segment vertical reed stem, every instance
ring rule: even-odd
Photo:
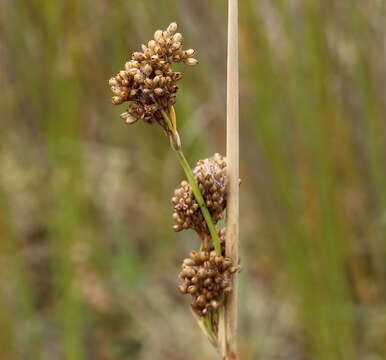
[[[226,248],[226,255],[232,258],[236,265],[239,260],[239,99],[238,42],[238,0],[229,0],[228,15],[228,48],[227,71],[227,147],[228,179],[229,189],[227,207],[227,225]],[[233,287],[233,291],[227,296],[220,326],[220,340],[221,352],[224,360],[238,360],[238,355],[236,334],[237,336],[237,277],[235,273]]]

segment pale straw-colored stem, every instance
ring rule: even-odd
[[[226,249],[226,255],[232,258],[236,265],[239,260],[239,80],[238,47],[238,0],[229,0],[228,15],[228,50],[227,73],[227,157],[228,181],[227,222]],[[239,360],[237,346],[237,275],[235,274],[233,282],[233,291],[226,297],[225,306],[221,315],[219,334],[219,340],[221,353],[224,360]]]

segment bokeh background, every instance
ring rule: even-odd
[[[215,351],[206,342],[188,310],[188,299],[179,295],[176,287],[180,260],[198,244],[193,232],[175,234],[172,229],[170,197],[183,174],[160,129],[140,122],[130,127],[118,118],[124,107],[112,106],[107,80],[121,68],[131,52],[150,38],[155,30],[177,20],[188,47],[196,48],[200,66],[184,69],[176,109],[185,151],[191,163],[225,150],[226,15],[226,2],[217,0],[114,0],[1,0],[0,5],[0,329],[0,359],[32,360],[216,359]],[[241,133],[241,249],[243,268],[240,284],[240,349],[243,359],[285,360],[378,360],[386,358],[386,91],[386,2],[382,0],[241,0],[240,7]]]

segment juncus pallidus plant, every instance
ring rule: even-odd
[[[113,93],[112,102],[116,105],[128,102],[128,109],[120,115],[129,125],[141,120],[147,123],[160,125],[169,138],[171,147],[176,153],[187,178],[175,191],[172,201],[174,210],[173,217],[176,223],[173,230],[178,231],[192,229],[196,231],[201,242],[199,251],[191,251],[188,258],[184,259],[179,276],[182,282],[178,288],[184,294],[190,294],[193,299],[191,307],[201,327],[213,345],[219,349],[219,311],[223,305],[227,293],[232,292],[232,278],[239,268],[225,253],[226,244],[225,229],[218,230],[215,225],[223,218],[227,203],[227,160],[219,154],[215,154],[211,159],[200,160],[192,171],[183,153],[180,139],[177,129],[177,122],[174,106],[178,89],[177,83],[184,74],[173,70],[173,63],[183,63],[192,67],[199,63],[193,56],[195,52],[193,49],[184,50],[182,45],[183,37],[177,30],[177,23],[171,23],[165,31],[157,30],[147,45],[142,45],[142,51],[133,53],[131,59],[127,62],[122,70],[108,81]]]

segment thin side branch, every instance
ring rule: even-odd
[[[228,194],[227,213],[226,255],[232,258],[236,265],[239,260],[239,80],[238,47],[238,0],[229,0],[228,17],[228,51],[227,74],[227,160],[229,192]],[[233,291],[227,296],[223,313],[221,317],[220,332],[219,336],[222,356],[224,360],[238,360],[237,342],[236,338],[237,334],[237,277],[235,273],[233,287]]]
[[[162,114],[168,126],[173,138],[178,139],[177,141],[171,141],[172,148],[176,151],[180,163],[184,171],[188,181],[191,187],[196,200],[200,208],[210,233],[215,250],[217,255],[221,255],[221,246],[220,241],[217,230],[201,193],[200,189],[199,189],[190,166],[181,149],[181,144],[179,140],[179,136],[177,131],[176,124],[174,109],[172,107],[172,117],[170,118],[166,112],[162,110]],[[177,143],[178,147],[174,147]]]

